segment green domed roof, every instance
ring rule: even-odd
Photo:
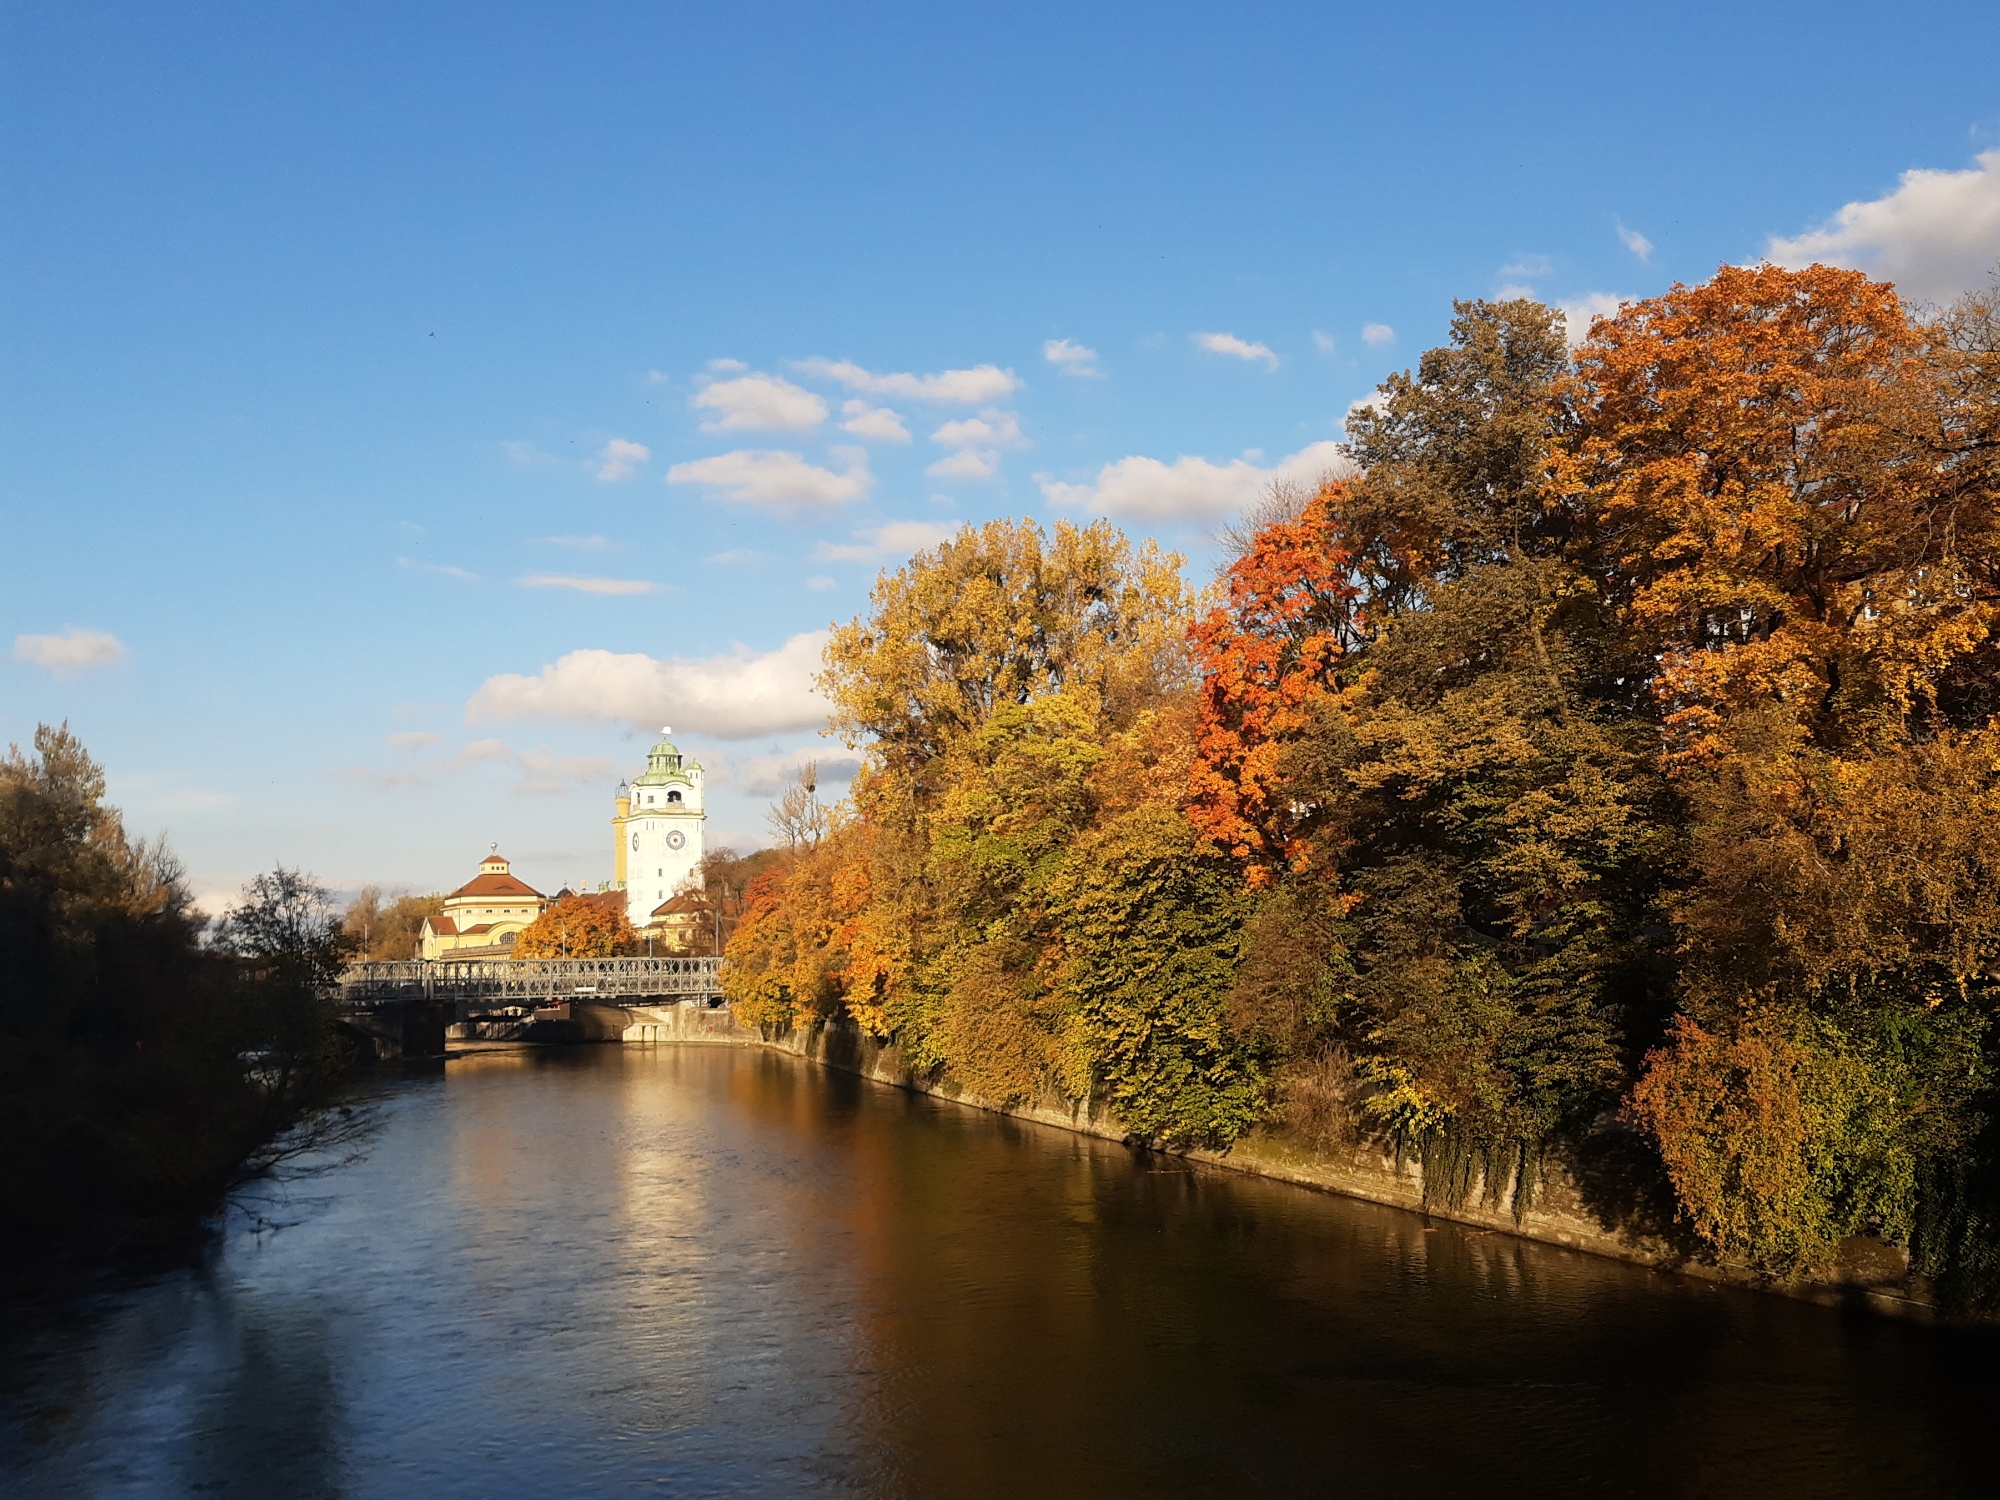
[[[699,769],[699,763],[683,755],[667,735],[671,732],[663,727],[662,737],[648,752],[646,773],[634,779],[634,785],[657,785],[668,782],[692,783],[688,768]]]

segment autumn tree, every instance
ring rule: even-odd
[[[1595,325],[1565,398],[1575,428],[1557,473],[1598,571],[1617,588],[1635,644],[1658,662],[1648,681],[1669,771],[1688,809],[1689,880],[1675,903],[1682,1018],[1649,1060],[1634,1103],[1656,1136],[1689,1217],[1717,1246],[1782,1271],[1821,1268],[1841,1235],[1866,1226],[1906,1242],[1925,1213],[1920,1188],[1985,1129],[1978,1080],[1992,1071],[1977,1038],[1991,1021],[2000,932],[1988,838],[1997,792],[1995,617],[2000,571],[1992,442],[1999,417],[1979,333],[1992,314],[1975,301],[1929,326],[1911,319],[1892,288],[1848,271],[1729,268]],[[1959,1252],[1933,1236],[1918,1259],[1941,1266]]]
[[[513,953],[520,958],[603,958],[635,952],[639,939],[626,914],[626,904],[623,892],[565,894],[552,903],[519,935]]]
[[[1357,1065],[1367,1116],[1416,1151],[1451,1197],[1469,1182],[1457,1164],[1481,1158],[1526,1201],[1536,1157],[1617,1099],[1632,1005],[1660,1007],[1646,930],[1654,922],[1664,844],[1651,738],[1622,715],[1633,697],[1613,610],[1571,553],[1569,520],[1551,511],[1548,480],[1565,348],[1556,314],[1531,302],[1458,304],[1449,346],[1431,351],[1350,418],[1350,448],[1365,466],[1360,478],[1326,484],[1297,518],[1266,526],[1228,571],[1226,603],[1201,623],[1204,729],[1190,818],[1240,858],[1252,886],[1278,881],[1250,929],[1232,1007],[1239,1027],[1299,1070],[1335,1054]]]
[[[353,943],[355,957],[362,960],[407,961],[418,956],[424,919],[442,913],[444,897],[440,894],[403,894],[385,902],[381,886],[365,886],[347,905],[342,918],[343,929]]]
[[[869,614],[833,632],[820,685],[834,704],[832,726],[867,756],[854,787],[855,811],[868,854],[880,1012],[912,1058],[925,1065],[979,1071],[986,1057],[1009,1056],[1004,1093],[1016,1097],[1035,1079],[1079,1076],[1035,956],[1043,949],[1045,860],[1092,815],[1082,780],[1104,739],[1192,682],[1185,641],[1192,600],[1174,559],[1148,544],[1135,548],[1104,522],[1080,528],[1063,521],[1048,536],[1030,522],[996,521],[953,538],[877,581]],[[987,1087],[1003,1087],[998,1074],[981,1074]]]

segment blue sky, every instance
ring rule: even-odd
[[[2000,253],[2000,34],[1989,5],[1862,6],[1184,6],[5,4],[0,35],[0,741],[67,717],[102,760],[135,829],[165,833],[209,895],[281,860],[330,881],[449,888],[496,841],[539,886],[609,876],[609,795],[664,717],[716,773],[710,840],[754,846],[776,778],[812,739],[811,634],[862,609],[875,571],[962,520],[1104,514],[1183,550],[1205,578],[1214,523],[1273,476],[1321,465],[1351,403],[1442,335],[1452,299],[1523,287],[1582,312],[1767,254],[1866,265],[1933,299],[1975,282]]]

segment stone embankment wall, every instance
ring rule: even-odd
[[[1529,1208],[1517,1220],[1506,1197],[1491,1205],[1477,1189],[1457,1209],[1425,1204],[1422,1166],[1369,1141],[1347,1147],[1307,1144],[1278,1129],[1258,1128],[1223,1152],[1195,1149],[1173,1153],[1220,1168],[1280,1180],[1601,1255],[1730,1283],[1762,1284],[1749,1268],[1695,1258],[1695,1248],[1677,1227],[1638,1142],[1613,1122],[1607,1122],[1572,1160],[1545,1162]],[[1083,1134],[1144,1146],[1101,1104],[1074,1105],[1054,1096],[1019,1105],[999,1106],[907,1067],[897,1047],[868,1036],[850,1022],[767,1035],[737,1023],[727,1008],[690,1003],[627,1011],[622,1040],[629,1045],[737,1045],[775,1049],[889,1085]],[[1904,1255],[1875,1241],[1854,1241],[1844,1247],[1841,1263],[1831,1280],[1776,1285],[1773,1291],[1830,1305],[1864,1305],[1897,1316],[1929,1317],[1929,1301],[1911,1284]]]

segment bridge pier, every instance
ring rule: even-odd
[[[620,1039],[627,1045],[654,1045],[700,1043],[734,1045],[761,1043],[762,1037],[755,1029],[741,1026],[727,1007],[711,1007],[699,1000],[669,1005],[629,1007],[629,1022]]]

